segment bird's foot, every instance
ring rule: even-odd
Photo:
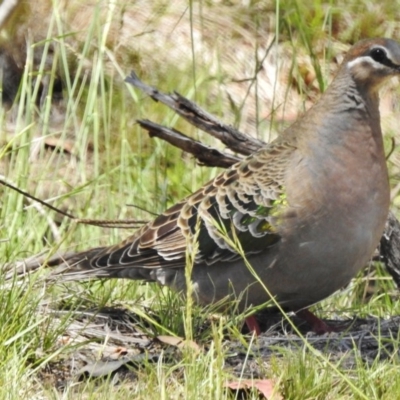
[[[261,332],[261,329],[258,323],[256,318],[253,315],[248,317],[245,320],[245,322],[250,333],[254,333],[256,337],[257,336],[260,336]]]
[[[316,316],[310,311],[307,309],[302,309],[304,310],[297,311],[296,314],[298,316],[305,321],[311,326],[312,331],[318,335],[321,335],[327,333],[340,331],[340,327],[333,327],[328,324]]]
[[[315,315],[307,309],[303,309],[296,312],[295,313],[298,317],[305,321],[310,326],[312,331],[318,335],[334,332],[339,332],[348,328],[348,325],[332,326],[322,320]],[[258,322],[255,316],[251,315],[245,319],[246,326],[249,333],[254,333],[256,337],[261,335],[262,331]]]

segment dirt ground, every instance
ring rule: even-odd
[[[181,359],[182,355],[179,345],[163,337],[151,337],[138,327],[143,323],[138,316],[123,308],[108,308],[99,310],[86,310],[75,314],[75,320],[58,339],[59,346],[79,344],[78,348],[62,355],[54,361],[49,362],[39,375],[42,381],[62,390],[66,385],[93,377],[112,376],[114,382],[129,381],[133,382],[137,379],[138,371],[147,363],[156,363],[162,354],[164,363],[176,363]],[[312,348],[335,364],[340,363],[341,368],[350,370],[357,367],[358,362],[371,363],[378,358],[382,361],[390,359],[398,351],[396,346],[400,333],[400,315],[386,320],[370,316],[364,319],[326,320],[332,326],[338,328],[339,332],[331,333],[318,336],[310,331],[304,322],[297,317],[291,317],[303,337],[299,336],[281,314],[267,310],[257,315],[257,319],[261,322],[265,331],[253,342],[249,334],[250,349],[237,340],[232,340],[227,334],[223,346],[226,355],[224,368],[231,374],[245,378],[261,378],[265,376],[265,370],[272,357],[278,358],[289,352],[308,351],[306,341]],[[207,352],[208,344],[198,343],[200,351]],[[54,313],[56,324],[58,311]]]

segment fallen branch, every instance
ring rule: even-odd
[[[399,221],[395,218],[394,214],[390,210],[389,214],[388,219],[386,223],[385,230],[380,242],[380,257],[386,268],[395,281],[398,288],[400,288],[400,225]]]
[[[168,128],[152,122],[148,120],[138,120],[139,125],[149,132],[150,137],[157,137],[188,153],[192,154],[198,161],[200,165],[213,166],[218,167],[227,168],[238,161],[240,161],[240,158],[229,154],[223,153],[216,149],[205,145],[202,143],[193,139],[174,129]]]
[[[256,151],[261,147],[265,145],[263,141],[256,139],[244,134],[232,127],[224,124],[213,116],[186,98],[175,92],[172,94],[167,94],[163,93],[157,89],[142,82],[132,70],[131,75],[124,80],[148,95],[154,100],[158,101],[166,105],[191,124],[216,138],[233,151],[243,155],[249,155]]]

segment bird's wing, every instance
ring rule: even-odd
[[[195,264],[205,263],[212,264],[216,262],[227,261],[240,257],[235,243],[239,242],[244,254],[259,253],[280,240],[280,236],[274,226],[280,209],[286,205],[284,182],[287,166],[295,149],[294,145],[281,140],[272,143],[251,156],[229,168],[203,187],[169,209],[118,245],[107,248],[89,261],[93,268],[118,268],[132,266],[148,268],[167,267],[184,267],[189,248],[196,242],[197,246],[194,260]]]

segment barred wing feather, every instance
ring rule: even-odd
[[[231,245],[234,236],[238,239],[245,254],[250,254],[263,251],[281,239],[274,226],[281,211],[285,205],[284,185],[286,169],[295,147],[282,141],[276,141],[228,169],[196,192],[173,206],[117,246],[107,248],[89,261],[92,268],[124,268],[128,266],[146,268],[171,267],[171,268],[184,267],[188,243],[195,237],[198,241],[198,250],[195,257],[195,264],[211,264],[235,259],[240,256]]]

